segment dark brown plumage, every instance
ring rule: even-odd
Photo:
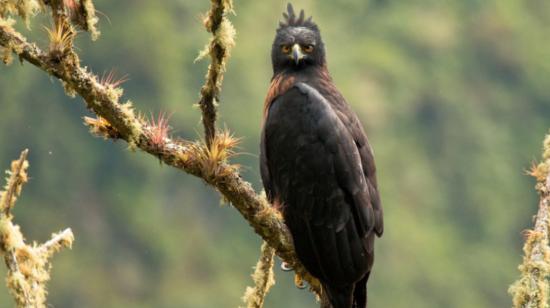
[[[265,101],[264,122],[262,134],[260,164],[263,183],[269,200],[279,207],[292,235],[297,255],[308,271],[320,280],[334,308],[366,307],[367,297],[366,285],[373,263],[375,234],[381,237],[383,230],[382,210],[377,185],[373,154],[361,124],[333,83],[326,66],[325,51],[318,27],[310,18],[306,19],[302,9],[298,17],[289,3],[285,19],[279,26],[272,49],[273,78]]]

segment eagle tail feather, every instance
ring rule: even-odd
[[[367,308],[367,283],[370,273],[370,272],[366,274],[364,278],[363,278],[355,284],[354,292],[353,297],[353,308]]]
[[[369,277],[370,271],[359,281],[354,284],[341,287],[333,287],[328,285],[324,285],[323,288],[327,293],[327,296],[333,308],[367,308],[367,282]]]
[[[342,287],[335,287],[324,285],[323,288],[327,293],[327,296],[333,308],[351,308],[353,301],[354,285],[350,285]]]

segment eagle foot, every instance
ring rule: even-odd
[[[293,267],[288,264],[288,263],[283,261],[280,266],[281,270],[286,272],[294,270],[293,269]]]
[[[305,289],[307,286],[306,282],[303,279],[300,275],[296,274],[295,274],[294,278],[294,282],[297,288],[300,289]]]

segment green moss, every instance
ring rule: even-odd
[[[92,40],[97,40],[100,34],[100,32],[97,28],[98,18],[97,19],[95,8],[93,3],[92,0],[81,0],[81,4],[83,9],[85,20],[86,30],[90,32]]]
[[[273,268],[274,262],[275,250],[269,246],[266,242],[262,242],[260,257],[255,267],[255,272],[251,275],[254,282],[254,287],[247,287],[244,295],[242,299],[247,308],[259,308],[263,307],[267,293],[275,283]]]
[[[546,137],[544,142],[543,153],[543,159],[546,160],[550,160],[550,132]],[[550,165],[550,162],[548,162],[549,163]]]

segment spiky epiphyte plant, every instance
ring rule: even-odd
[[[91,133],[97,136],[102,137],[105,139],[117,139],[121,138],[120,133],[113,127],[111,123],[104,118],[100,116],[96,118],[84,117],[84,124],[89,127]]]
[[[228,159],[236,155],[235,149],[240,142],[240,138],[236,138],[230,131],[226,129],[217,133],[211,141],[210,146],[207,145],[206,142],[202,142],[194,144],[201,166],[206,175],[211,176],[224,176],[220,173],[230,169],[219,168],[221,164],[227,162]],[[234,168],[238,168],[240,165],[230,165]]]
[[[216,135],[214,141],[211,146],[209,155],[211,159],[220,162],[224,162],[228,159],[236,154],[234,150],[240,142],[240,138],[236,138],[229,130],[223,130]]]
[[[547,164],[542,163],[538,163],[534,161],[533,161],[529,170],[526,171],[526,174],[532,176],[540,182],[545,180],[545,178],[549,172]]]
[[[149,139],[152,146],[158,150],[162,149],[164,146],[171,130],[172,129],[169,125],[169,120],[171,117],[171,113],[170,115],[163,111],[155,117],[151,112],[149,119],[146,119],[149,128],[146,132],[146,134]]]
[[[117,77],[117,73],[116,69],[111,69],[110,71],[106,72],[104,72],[102,76],[99,80],[99,83],[105,87],[112,88],[114,88],[113,89],[118,87],[124,83],[129,80],[128,76],[127,74],[120,77]]]
[[[51,28],[52,29],[45,27],[48,34],[49,40],[49,53],[52,58],[57,60],[61,60],[67,53],[72,47],[74,36],[74,32],[70,28],[70,26],[60,21],[59,23]]]
[[[108,96],[114,100],[118,100],[123,94],[123,89],[119,87],[124,83],[129,80],[128,75],[123,75],[122,77],[118,77],[115,69],[111,69],[110,71],[106,72],[99,78],[96,77],[96,79],[107,91]]]

